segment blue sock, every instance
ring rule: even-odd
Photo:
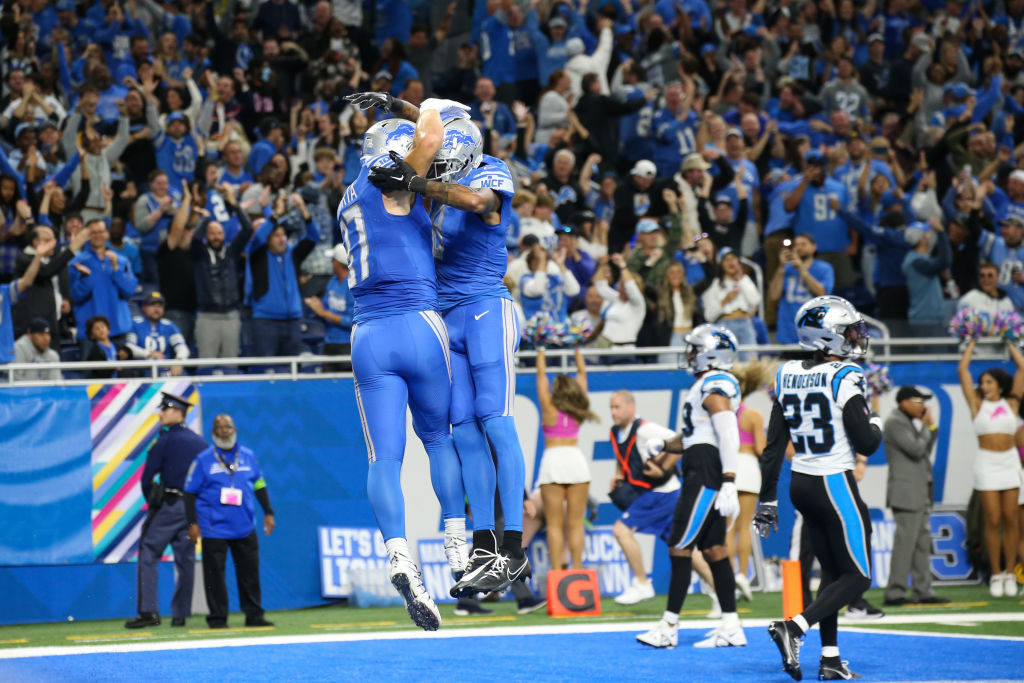
[[[522,531],[523,511],[523,497],[525,489],[525,472],[524,457],[517,434],[513,416],[503,416],[488,419],[484,423],[487,436],[494,448],[497,458],[497,486],[501,501],[504,518],[505,530]]]
[[[452,435],[461,462],[462,476],[469,502],[472,518],[473,531],[494,530],[494,494],[496,483],[495,469],[486,439],[477,422],[473,421],[453,426]]]
[[[379,528],[385,541],[395,538],[405,538],[404,499],[402,491],[400,477],[402,461],[387,459],[370,462],[367,478],[367,494]]]
[[[465,517],[465,495],[460,462],[451,436],[447,433],[435,440],[424,440],[424,446],[429,459],[432,486],[440,503],[443,518]]]

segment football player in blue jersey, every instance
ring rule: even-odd
[[[451,422],[473,518],[473,553],[463,578],[452,588],[452,594],[500,591],[513,581],[530,576],[530,566],[522,547],[522,499],[525,483],[525,465],[512,414],[515,391],[514,356],[520,339],[519,324],[511,298],[503,282],[507,264],[505,240],[512,212],[511,201],[515,191],[510,172],[502,160],[482,154],[483,142],[477,126],[459,114],[459,103],[445,102],[446,116],[444,140],[427,177],[393,152],[394,166],[373,168],[370,180],[385,190],[408,189],[430,199],[440,304],[451,339],[453,385]],[[494,532],[494,490],[498,486],[506,528],[500,550]],[[489,441],[497,455],[497,470],[490,456]]]
[[[446,548],[453,571],[462,571],[465,557],[465,500],[459,460],[452,441],[448,417],[451,398],[451,375],[448,335],[438,309],[437,286],[431,241],[431,223],[421,199],[408,191],[383,192],[369,182],[369,167],[388,162],[387,151],[404,154],[408,162],[425,174],[441,144],[444,132],[438,111],[424,112],[416,125],[395,118],[380,122],[367,130],[362,151],[364,162],[357,180],[348,187],[337,212],[350,262],[349,282],[356,306],[351,341],[355,391],[369,458],[367,493],[389,554],[390,579],[403,598],[413,622],[425,630],[437,630],[441,624],[440,613],[423,584],[419,569],[411,557],[405,535],[405,514],[400,475],[405,446],[407,404],[412,411],[413,427],[429,455],[432,484],[441,504],[446,530]]]
[[[160,292],[154,290],[139,305],[144,316],[134,316],[131,327],[126,338],[126,345],[135,359],[165,359],[173,356],[176,360],[184,360],[190,357],[189,349],[182,334],[173,322],[164,318],[165,300]],[[175,366],[170,369],[170,375],[181,375],[182,366]]]

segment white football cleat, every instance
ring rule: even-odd
[[[706,639],[694,643],[694,647],[699,648],[730,647],[740,647],[748,645],[745,633],[741,627],[731,629],[718,628],[712,631]]]
[[[439,611],[429,594],[426,590],[418,567],[405,552],[399,551],[391,555],[389,573],[391,582],[405,602],[407,610],[413,622],[422,629],[429,631],[437,631],[441,625],[441,619]]]
[[[676,624],[670,624],[662,618],[651,630],[636,636],[637,640],[642,643],[653,647],[660,648],[674,649],[678,642],[678,628]]]
[[[635,577],[633,581],[619,596],[614,597],[615,603],[622,605],[631,605],[655,598],[655,591],[651,580],[641,584]]]
[[[735,582],[741,598],[746,601],[752,601],[752,593],[748,577],[742,573],[737,573],[735,576]]]
[[[454,534],[450,535],[446,534],[444,540],[444,549],[453,577],[456,582],[460,580],[465,572],[469,561],[469,548],[464,536],[459,534]]]

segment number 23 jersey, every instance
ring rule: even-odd
[[[792,471],[812,475],[827,475],[854,469],[856,457],[847,436],[843,420],[843,408],[853,396],[864,396],[865,382],[863,371],[859,365],[849,362],[826,362],[813,365],[804,361],[789,361],[779,369],[776,379],[776,396],[790,430],[790,436],[795,449],[792,465]]]
[[[710,394],[719,394],[730,400],[730,409],[734,414],[738,409],[741,398],[739,383],[730,372],[719,370],[710,370],[697,379],[687,392],[681,410],[681,431],[683,438],[682,443],[684,449],[700,444],[706,444],[718,448],[719,442],[711,421],[711,416],[703,404]]]

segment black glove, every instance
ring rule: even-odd
[[[759,534],[763,538],[767,538],[770,532],[778,530],[778,509],[777,501],[760,503],[753,520]]]
[[[426,184],[425,179],[419,176],[413,168],[396,152],[392,151],[388,154],[396,166],[392,167],[376,166],[371,169],[369,177],[370,181],[384,192],[403,191],[422,192]]]
[[[351,103],[359,109],[364,110],[375,107],[389,113],[394,105],[395,100],[388,92],[362,92],[344,96],[344,100]]]

